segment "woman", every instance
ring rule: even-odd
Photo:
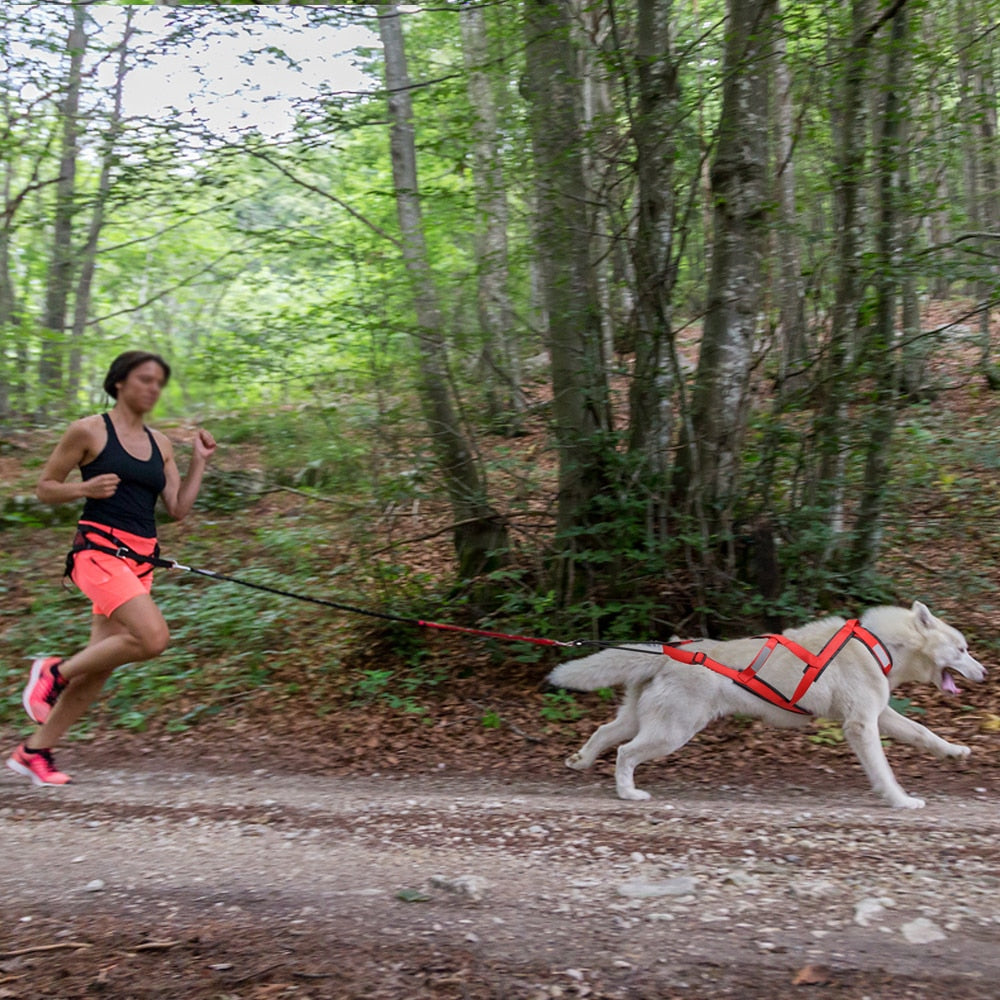
[[[67,658],[45,657],[34,660],[22,700],[27,713],[40,727],[11,754],[6,765],[39,785],[64,785],[72,779],[56,768],[51,752],[68,730],[94,703],[115,667],[159,656],[168,645],[169,631],[161,612],[151,597],[152,565],[128,556],[152,556],[156,549],[155,504],[161,496],[168,514],[179,521],[192,510],[207,464],[217,447],[211,435],[199,429],[193,443],[193,456],[185,479],[181,478],[168,437],[145,426],[144,418],[154,407],[170,375],[170,367],[158,354],[130,350],[112,361],[103,388],[116,403],[110,412],[79,419],[70,425],[44,466],[36,491],[42,503],[57,504],[85,499],[74,548],[68,562],[71,579],[93,603],[91,635],[87,647]],[[75,467],[80,467],[81,481],[66,482]]]

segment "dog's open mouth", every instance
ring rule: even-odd
[[[940,687],[943,692],[950,695],[959,695],[960,691],[950,672],[943,669],[941,680]]]

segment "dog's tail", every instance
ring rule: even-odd
[[[602,650],[589,656],[560,664],[549,674],[547,680],[551,686],[583,691],[591,691],[603,688],[646,682],[657,674],[664,666],[664,657],[655,655],[663,647],[650,645],[637,645],[629,648],[619,647]]]

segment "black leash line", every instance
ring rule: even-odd
[[[172,560],[159,559],[158,563],[164,568],[183,571],[277,595],[312,603],[342,611],[399,623],[475,635],[482,638],[491,638],[525,642],[552,647],[575,647],[589,644],[589,640],[565,641],[505,633],[394,615],[362,608],[304,594],[288,591],[215,572],[184,565]],[[151,557],[143,557],[148,561]]]
[[[590,646],[605,648],[612,645],[595,640],[581,640],[565,641],[499,632],[394,615],[257,583],[217,572],[185,565],[175,560],[160,557],[158,547],[152,556],[136,552],[111,533],[90,524],[80,526],[74,545],[67,558],[66,576],[71,576],[74,556],[80,551],[94,550],[154,567],[191,573],[211,579],[227,582],[257,590],[342,611],[413,626],[461,633],[483,638],[525,642],[548,647],[575,648]],[[112,542],[114,547],[91,540],[92,534]],[[659,654],[660,648],[637,651]]]

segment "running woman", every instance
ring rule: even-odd
[[[170,376],[170,366],[159,355],[144,351],[127,351],[113,361],[102,386],[115,403],[110,412],[85,417],[70,424],[43,468],[35,493],[46,505],[85,500],[70,560],[71,579],[94,605],[90,637],[87,647],[64,659],[52,655],[34,660],[22,699],[26,712],[40,726],[8,757],[7,766],[39,785],[65,785],[72,779],[57,769],[51,752],[68,730],[94,704],[115,667],[159,656],[168,646],[169,631],[162,614],[151,597],[152,565],[85,545],[149,556],[156,552],[155,505],[160,497],[169,516],[180,521],[191,511],[216,444],[209,432],[198,430],[187,475],[181,479],[170,440],[160,432],[147,428],[143,419],[153,409]],[[66,481],[77,466],[82,480]]]

